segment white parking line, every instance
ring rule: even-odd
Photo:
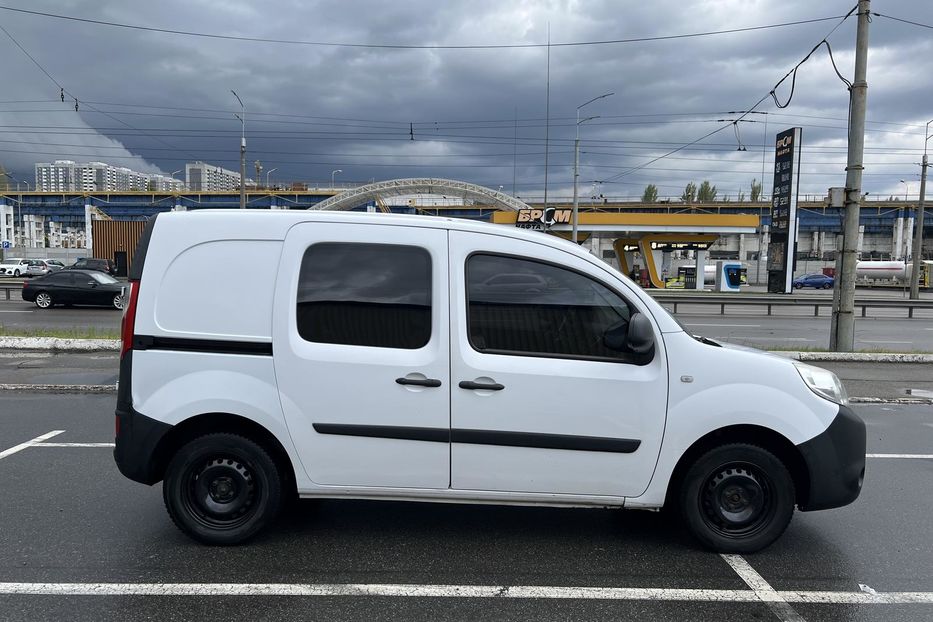
[[[761,601],[766,604],[775,616],[784,622],[804,622],[804,620],[778,593],[741,555],[723,554],[721,556],[752,590]]]
[[[32,447],[56,447],[60,448],[65,447],[98,448],[111,448],[115,447],[115,443],[108,443],[104,442],[100,443],[89,443],[74,442],[70,443],[35,443]]]
[[[116,443],[108,442],[43,442],[43,441],[56,435],[60,434],[65,431],[54,431],[4,451],[0,453],[0,458],[4,457],[31,447],[58,448],[114,448]],[[933,454],[904,454],[868,453],[865,458],[882,459],[933,459]]]
[[[28,448],[48,439],[63,433],[65,430],[54,430],[25,442],[0,452],[0,460]]]
[[[337,597],[472,598],[612,600],[722,602],[763,602],[757,591],[749,590],[594,587],[521,586],[447,585],[380,584],[298,584],[276,583],[254,584],[219,583],[0,583],[0,595],[95,596],[272,596]],[[773,591],[772,597],[788,603],[825,604],[933,604],[933,592],[879,592],[874,594],[862,592],[808,591]]]
[[[762,325],[738,324],[723,324],[701,323],[685,323],[686,326],[713,327],[753,327],[758,328]]]
[[[859,339],[860,342],[865,343],[873,343],[882,344],[886,343],[895,344],[910,344],[914,342],[910,341],[890,340],[869,340]]]
[[[754,337],[746,337],[746,339],[760,341],[795,341],[811,342],[815,340],[803,338],[787,338],[765,337],[756,336]]]

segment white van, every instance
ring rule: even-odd
[[[231,544],[246,540],[272,521],[286,496],[649,509],[674,506],[701,543],[718,551],[751,552],[769,545],[784,531],[794,511],[839,507],[858,498],[864,474],[866,434],[863,422],[849,410],[844,389],[832,372],[767,354],[694,337],[638,286],[577,246],[544,234],[454,219],[361,213],[215,210],[161,214],[148,222],[130,273],[130,295],[125,311],[116,418],[116,462],[126,477],[149,485],[162,481],[166,509],[179,528],[202,543]]]

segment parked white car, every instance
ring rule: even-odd
[[[637,285],[577,246],[545,234],[455,219],[358,213],[214,211],[163,213],[148,222],[132,265],[124,323],[116,417],[115,461],[125,476],[148,485],[160,481],[171,519],[191,537],[211,545],[242,542],[270,523],[286,496],[652,509],[674,505],[700,542],[717,551],[751,552],[769,545],[785,530],[794,511],[840,507],[858,498],[865,472],[865,424],[848,408],[845,390],[832,372],[783,358],[694,337]],[[191,279],[204,265],[225,266],[209,279]],[[520,286],[510,290],[493,279],[506,274]]]
[[[31,260],[20,258],[9,258],[0,262],[0,276],[12,276],[17,277],[26,274],[29,264]]]

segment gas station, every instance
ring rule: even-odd
[[[596,239],[609,240],[622,272],[632,276],[637,267],[639,281],[648,287],[663,288],[676,284],[677,280],[664,278],[671,270],[673,251],[692,251],[694,255],[693,288],[702,290],[704,286],[704,271],[708,250],[722,235],[755,234],[759,226],[759,216],[746,214],[658,213],[628,212],[597,212],[581,211],[578,215],[578,242]],[[516,211],[498,211],[492,214],[492,223],[547,232],[569,239],[572,231],[571,208],[523,209]],[[716,286],[717,291],[738,291],[740,264],[736,261],[721,262],[717,263]]]

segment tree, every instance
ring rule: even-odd
[[[658,190],[657,186],[653,184],[648,184],[645,189],[642,196],[642,203],[656,203],[658,198]]]
[[[697,192],[697,187],[693,182],[689,182],[686,186],[684,191],[680,197],[682,202],[688,203],[692,203],[696,200]]]
[[[737,201],[741,203],[742,202],[746,201],[746,196],[744,192],[740,190],[738,194],[738,198]]]
[[[697,201],[702,203],[715,201],[717,194],[717,190],[715,186],[710,185],[709,180],[704,180],[701,184],[697,192]]]
[[[757,202],[762,200],[762,182],[758,182],[757,179],[753,179],[751,183],[751,191],[750,198],[751,202]]]
[[[10,189],[10,180],[8,175],[4,167],[0,164],[0,191],[5,191]]]

